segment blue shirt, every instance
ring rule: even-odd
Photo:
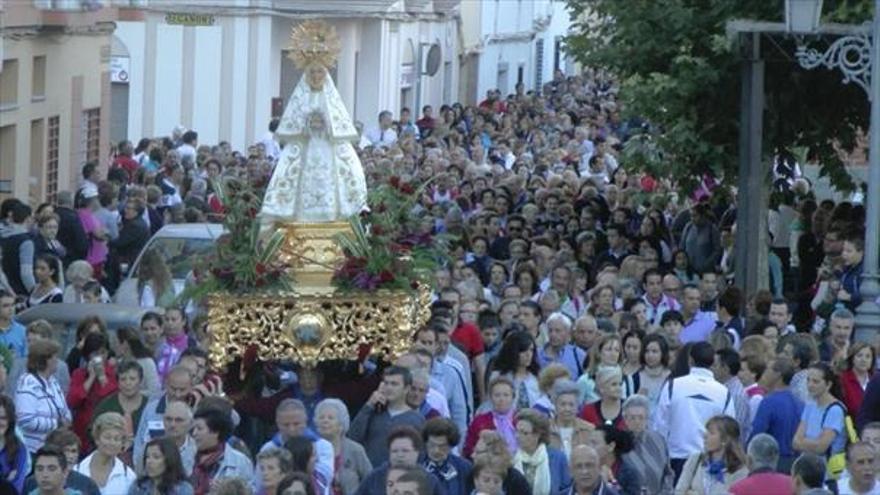
[[[751,433],[751,438],[760,433],[767,433],[776,439],[779,445],[780,457],[791,457],[797,455],[792,447],[792,441],[800,422],[804,405],[788,388],[770,393],[761,401],[754,418]]]
[[[826,456],[833,455],[844,451],[846,445],[846,441],[844,421],[844,408],[841,403],[837,402],[831,404],[823,408],[819,406],[813,401],[808,401],[804,408],[801,418],[805,425],[805,438],[815,440],[819,438],[825,429],[831,429],[837,432],[831,444]]]
[[[27,354],[27,349],[26,330],[24,326],[13,319],[10,326],[4,330],[0,330],[0,344],[4,345],[14,352],[18,358],[25,358]]]
[[[559,363],[566,367],[569,371],[572,380],[577,380],[583,372],[583,362],[586,356],[586,352],[574,345],[570,344],[565,344],[558,353],[556,357],[549,357],[546,351],[547,346],[538,349],[537,362],[542,369],[552,363]]]
[[[683,345],[692,342],[701,342],[706,341],[711,333],[715,329],[716,323],[715,318],[709,313],[699,311],[690,321],[685,324],[679,335],[679,339]]]

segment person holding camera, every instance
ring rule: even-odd
[[[97,405],[105,398],[116,392],[118,387],[114,363],[108,360],[109,352],[109,344],[105,335],[100,333],[88,335],[85,340],[82,353],[86,360],[81,367],[73,371],[71,378],[70,388],[67,394],[67,402],[73,414],[73,430],[80,438],[82,450],[88,450],[90,443],[88,432]]]

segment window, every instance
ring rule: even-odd
[[[557,37],[555,41],[554,48],[554,76],[556,71],[561,70],[561,58],[563,49],[562,44],[562,37]]]
[[[9,194],[13,193],[13,180],[15,172],[16,154],[16,125],[0,126],[0,194],[4,193]]]
[[[82,164],[89,162],[93,162],[98,163],[100,156],[100,108],[94,108],[83,111],[82,131],[83,141],[82,151],[84,155]]]
[[[46,64],[46,56],[35,56],[33,60],[32,87],[31,96],[32,100],[41,100],[45,99]]]
[[[48,119],[47,141],[46,154],[46,176],[45,180],[46,194],[46,201],[54,203],[58,188],[59,149],[60,137],[60,116],[53,116]]]
[[[18,59],[7,59],[3,60],[2,71],[0,71],[0,109],[16,107],[18,103]]]
[[[44,192],[43,190],[44,172],[45,163],[43,154],[44,150],[45,128],[43,119],[36,119],[31,121],[30,130],[30,152],[29,185],[30,189],[29,193],[32,202],[37,203],[42,201]]]

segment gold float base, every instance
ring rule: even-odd
[[[229,294],[219,293],[208,296],[209,333],[211,337],[209,352],[212,365],[218,369],[224,367],[251,347],[255,347],[260,360],[290,360],[311,367],[322,360],[343,359],[356,359],[362,347],[368,344],[373,352],[391,361],[408,348],[414,330],[425,323],[429,317],[430,293],[427,289],[418,292],[386,290],[339,292],[330,284],[334,271],[345,259],[334,238],[338,234],[353,234],[349,223],[342,222],[316,224],[278,223],[273,227],[285,234],[279,250],[279,260],[288,266],[293,280],[294,292],[277,293]]]
[[[334,271],[344,261],[344,255],[334,239],[337,234],[351,234],[351,227],[347,222],[316,223],[315,224],[295,223],[277,223],[274,228],[284,233],[285,238],[279,250],[279,260],[288,266],[298,292],[313,294],[326,294],[334,291],[331,282]]]
[[[370,345],[372,354],[377,354],[387,360],[392,360],[408,349],[414,330],[425,323],[429,317],[430,291],[413,292],[381,290],[370,292],[319,294],[295,293],[234,296],[227,294],[215,294],[208,297],[211,342],[209,352],[212,365],[221,369],[254,345],[261,360],[290,360],[306,366],[315,366],[319,361],[337,359],[356,359],[362,346]]]

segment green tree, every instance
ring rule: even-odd
[[[625,161],[660,176],[672,176],[686,189],[706,170],[726,179],[736,178],[737,166],[741,60],[737,45],[726,34],[727,21],[738,18],[782,22],[784,8],[782,0],[568,0],[569,11],[575,21],[574,33],[566,39],[566,49],[584,66],[606,68],[618,77],[626,116],[638,116],[651,123],[651,131],[633,137],[625,148]],[[839,189],[854,187],[835,147],[851,152],[854,147],[858,130],[868,128],[869,102],[863,90],[855,84],[842,85],[840,72],[821,69],[802,71],[794,60],[795,40],[792,36],[763,36],[761,53],[765,61],[765,85],[766,107],[764,129],[765,156],[771,156],[776,147],[803,148]],[[860,22],[870,19],[873,9],[867,0],[825,0],[825,21]],[[810,40],[812,46],[823,49],[834,39]]]

